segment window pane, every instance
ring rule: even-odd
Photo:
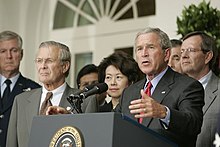
[[[119,48],[115,49],[115,52],[120,51],[122,51],[128,54],[133,57],[133,47],[126,47],[124,48]]]
[[[68,0],[68,1],[76,6],[79,4],[80,0]]]
[[[55,14],[54,16],[55,16],[54,20],[53,29],[63,28],[72,27],[73,25],[73,21],[75,12],[71,10],[67,7],[61,3],[59,2],[58,2]]]
[[[139,17],[143,16],[154,15],[155,15],[155,0],[141,0],[137,2],[138,14]]]
[[[82,8],[83,12],[84,12],[89,15],[93,17],[95,17],[94,13],[89,4],[90,3],[85,3]],[[92,24],[89,20],[84,18],[84,17],[80,15],[78,23],[78,26],[82,26],[90,24]]]
[[[77,87],[76,80],[77,75],[80,69],[84,66],[88,64],[91,64],[92,62],[92,54],[90,51],[89,53],[75,54],[75,66],[74,66],[75,68],[74,73],[75,81],[72,83],[74,83],[74,87]]]

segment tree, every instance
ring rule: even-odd
[[[218,51],[220,51],[220,11],[216,8],[211,7],[210,5],[210,1],[206,3],[206,1],[204,0],[197,6],[193,4],[189,5],[189,7],[185,7],[183,8],[181,17],[177,17],[177,26],[178,28],[177,33],[178,35],[182,35],[182,37],[191,32],[196,31],[203,31],[208,34],[214,38],[215,38]],[[216,67],[218,65],[217,63]]]

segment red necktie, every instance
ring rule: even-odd
[[[152,85],[150,81],[149,81],[147,85],[147,89],[146,87],[145,92],[148,96],[151,96],[151,91]],[[143,119],[144,118],[139,118],[139,123],[142,123]]]

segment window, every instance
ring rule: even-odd
[[[124,48],[119,48],[115,49],[115,52],[120,51],[122,51],[128,54],[133,57],[133,47],[126,47]]]
[[[54,20],[53,29],[56,29],[72,27],[76,27],[95,24],[100,21],[104,18],[108,18],[109,20],[116,21],[120,21],[126,19],[133,19],[146,16],[153,15],[155,14],[155,0],[58,0],[55,13]]]
[[[80,69],[84,66],[88,64],[91,64],[92,62],[92,53],[90,52],[87,53],[75,54],[75,64],[74,68],[75,66],[74,70],[75,80],[73,83],[74,83],[74,87],[77,87],[76,82],[77,75]]]

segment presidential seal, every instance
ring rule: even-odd
[[[79,129],[76,128],[71,126],[66,126],[62,128],[56,132],[56,133],[51,140],[49,147],[84,147],[83,143],[83,139],[81,134],[79,130]]]

